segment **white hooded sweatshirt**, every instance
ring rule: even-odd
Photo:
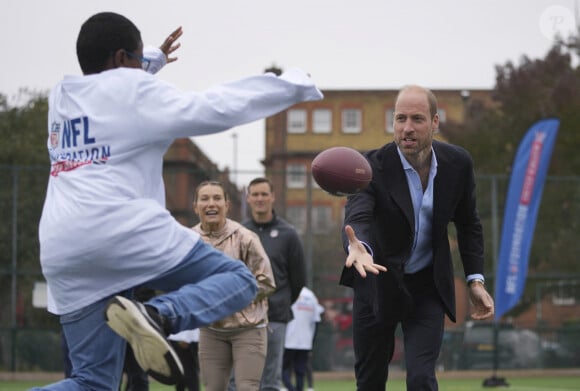
[[[162,175],[163,155],[175,139],[218,132],[275,114],[299,102],[322,99],[322,95],[306,74],[298,70],[291,70],[277,77],[273,74],[265,74],[220,85],[200,93],[182,91],[139,69],[119,68],[88,76],[66,76],[51,92],[49,97],[48,136],[47,144],[51,162],[51,169],[46,197],[39,228],[41,266],[48,285],[48,311],[57,314],[66,314],[124,290],[147,281],[176,266],[190,251],[199,238],[197,233],[177,222],[165,208],[165,193]]]

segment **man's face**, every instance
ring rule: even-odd
[[[431,149],[434,131],[438,129],[439,119],[437,113],[432,120],[427,95],[423,90],[411,88],[400,93],[395,106],[394,121],[394,139],[397,144],[404,155],[411,159],[426,151]]]
[[[272,211],[275,198],[273,193],[270,189],[269,183],[258,183],[249,187],[247,197],[247,201],[252,211],[252,214],[267,214]]]

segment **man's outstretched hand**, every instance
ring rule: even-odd
[[[366,277],[366,271],[370,272],[374,274],[378,274],[382,271],[386,273],[387,269],[384,265],[375,264],[371,255],[368,253],[366,248],[357,238],[353,228],[348,224],[345,228],[345,233],[349,241],[349,254],[344,265],[348,268],[354,266],[358,273],[364,278]]]

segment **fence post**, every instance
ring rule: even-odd
[[[16,372],[16,338],[17,326],[16,311],[17,299],[16,301],[17,293],[17,246],[18,240],[17,235],[18,223],[17,219],[18,199],[18,190],[19,166],[13,166],[13,177],[12,222],[12,251],[11,274],[11,326],[12,330],[11,337],[11,371]]]
[[[306,176],[307,197],[306,202],[306,215],[305,250],[306,272],[306,286],[312,289],[313,287],[313,242],[312,235],[313,237],[312,216],[312,176],[310,171],[307,171]]]

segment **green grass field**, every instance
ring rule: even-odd
[[[576,390],[580,390],[580,380],[576,377],[515,377],[506,379],[509,385],[509,388],[502,388],[512,391],[553,391]],[[443,391],[471,391],[490,390],[490,388],[483,387],[483,379],[439,379],[439,388]],[[315,380],[315,391],[351,391],[355,390],[354,380]],[[0,381],[0,390],[5,391],[24,391],[36,386],[40,386],[47,383],[35,381]],[[388,391],[406,391],[404,380],[400,379],[389,380],[388,386]],[[170,391],[175,388],[154,383],[151,386],[150,391]]]

